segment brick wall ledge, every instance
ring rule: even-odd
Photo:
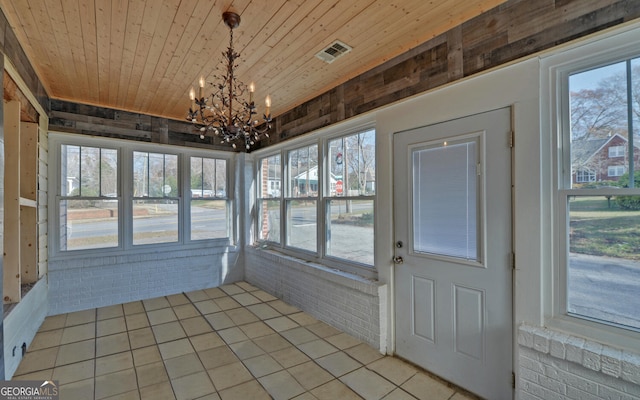
[[[256,255],[270,259],[288,267],[294,268],[328,281],[353,289],[372,296],[378,296],[378,287],[381,285],[379,281],[369,279],[353,274],[332,268],[328,267],[324,265],[308,261],[273,250],[264,248],[247,246],[245,252],[252,252]]]
[[[635,384],[640,384],[640,354],[612,347],[590,340],[545,328],[523,324],[518,329],[518,345],[552,356],[557,359],[575,363],[593,371],[599,372]]]

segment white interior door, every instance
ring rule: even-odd
[[[458,385],[488,399],[509,399],[513,397],[512,378],[512,276],[510,257],[512,251],[510,109],[506,108],[396,134],[394,138],[394,206],[396,250],[395,291],[396,354]]]

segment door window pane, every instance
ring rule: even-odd
[[[473,142],[444,145],[414,151],[412,156],[413,170],[413,243],[415,251],[454,257],[470,260],[479,260],[478,243],[478,208],[477,143]]]

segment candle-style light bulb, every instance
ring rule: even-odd
[[[255,86],[254,82],[251,82],[249,86],[249,96],[250,94],[249,102],[252,103],[253,103],[253,95],[255,91]]]
[[[191,104],[191,109],[194,110],[196,109],[195,104],[195,91],[193,87],[191,87],[189,92],[189,96]]]
[[[268,117],[270,116],[271,98],[268,94],[265,99],[265,103],[266,109],[265,115]]]
[[[204,96],[204,92],[205,80],[203,76],[201,76],[199,80],[199,98],[201,98],[201,100]]]

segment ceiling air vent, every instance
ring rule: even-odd
[[[340,41],[337,40],[330,45],[316,54],[316,57],[323,61],[327,63],[331,63],[340,57],[352,50],[352,47]]]

